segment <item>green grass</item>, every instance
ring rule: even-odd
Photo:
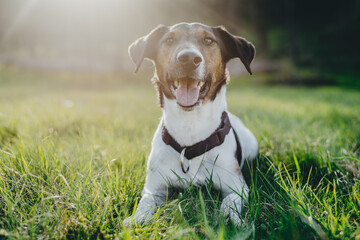
[[[201,188],[191,187],[185,190],[171,189],[167,204],[160,208],[149,225],[124,228],[121,221],[132,214],[134,206],[139,199],[145,178],[146,158],[150,150],[151,139],[162,112],[156,104],[156,96],[147,74],[137,75],[118,73],[107,74],[41,72],[5,67],[0,67],[0,238],[19,239],[39,239],[66,238],[77,239],[128,238],[211,239],[360,239],[360,162],[359,158],[360,138],[360,92],[336,87],[301,88],[258,86],[243,84],[241,79],[233,79],[228,89],[228,103],[230,111],[240,117],[258,139],[260,146],[260,156],[256,163],[245,167],[243,171],[250,189],[250,198],[243,211],[244,225],[238,229],[231,224],[227,224],[219,215],[221,196],[210,184]]]

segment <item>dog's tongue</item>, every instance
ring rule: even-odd
[[[200,88],[197,85],[197,81],[191,80],[181,80],[183,81],[179,81],[179,85],[177,89],[176,90],[176,99],[177,101],[181,106],[188,107],[193,105],[198,101],[199,93]]]

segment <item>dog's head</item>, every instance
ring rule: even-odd
[[[226,73],[226,63],[233,58],[240,58],[246,69],[251,74],[250,64],[255,56],[255,49],[253,45],[243,38],[231,34],[223,27],[211,27],[197,23],[180,23],[171,27],[159,26],[153,30],[147,35],[136,40],[129,48],[129,54],[136,66],[136,73],[145,57],[155,62],[156,72],[153,81],[158,90],[161,106],[164,97],[171,99],[176,99],[177,103],[185,110],[191,110],[202,103],[214,100],[222,85],[226,84],[228,77]]]

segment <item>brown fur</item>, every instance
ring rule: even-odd
[[[131,57],[136,65],[136,71],[138,70],[144,58],[148,58],[154,61],[156,70],[152,80],[158,95],[158,101],[161,107],[163,106],[163,97],[170,99],[176,98],[171,91],[171,87],[178,78],[179,67],[176,63],[176,56],[181,50],[190,46],[195,47],[202,55],[204,59],[206,68],[205,79],[202,79],[205,83],[201,89],[199,99],[204,103],[214,100],[223,85],[228,83],[229,79],[226,69],[226,63],[233,58],[239,58],[251,75],[250,64],[255,55],[255,50],[254,46],[243,38],[232,35],[224,27],[211,27],[197,23],[191,24],[185,23],[181,23],[170,27],[161,25],[156,28],[147,35],[137,40],[130,46],[129,51]],[[168,44],[167,39],[171,37],[176,40],[176,44]],[[213,44],[205,44],[206,37],[214,40]]]
[[[207,93],[203,98],[203,104],[207,101],[213,101],[223,85],[228,82],[228,77],[225,73],[226,64],[222,58],[220,46],[215,42],[210,46],[206,46],[200,42],[206,37],[209,37],[216,40],[216,37],[210,28],[205,27],[201,25],[194,26],[192,30],[186,27],[180,26],[171,30],[162,37],[163,40],[171,36],[177,39],[188,38],[193,38],[192,44],[200,51],[204,58],[206,64],[208,77],[206,81],[208,89]],[[170,89],[171,83],[168,78],[169,70],[171,71],[171,66],[174,65],[175,54],[184,46],[189,43],[186,41],[174,48],[165,44],[160,44],[155,62],[156,64],[156,72],[153,78],[153,82],[158,92],[159,105],[162,107],[162,97],[163,93],[168,99],[175,99]]]

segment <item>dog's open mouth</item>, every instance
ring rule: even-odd
[[[204,87],[206,87],[205,81],[200,80],[187,77],[183,77],[178,79],[173,82],[173,92],[177,102],[180,106],[186,108],[190,108],[198,104],[200,99],[203,98],[204,92]]]

